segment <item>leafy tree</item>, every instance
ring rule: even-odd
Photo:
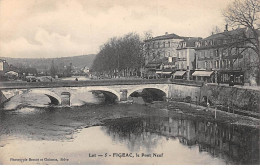
[[[104,73],[112,76],[114,75],[118,76],[120,71],[126,75],[128,75],[131,73],[137,72],[138,70],[142,65],[141,66],[142,54],[142,42],[138,34],[133,33],[129,33],[121,37],[114,37],[110,39],[104,44],[100,47],[100,50],[95,59],[92,66],[92,70],[98,73],[98,74],[102,74]]]
[[[50,73],[52,77],[56,77],[55,76],[57,73],[57,71],[55,67],[54,60],[52,60],[52,63],[50,69]]]

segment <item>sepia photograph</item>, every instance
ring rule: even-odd
[[[260,159],[260,0],[0,0],[0,165],[190,165],[260,165]]]

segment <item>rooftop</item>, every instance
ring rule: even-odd
[[[151,38],[147,40],[145,40],[145,42],[152,41],[160,40],[169,39],[185,39],[190,37],[184,37],[174,34],[175,33],[169,34],[166,32],[165,35],[158,36]]]

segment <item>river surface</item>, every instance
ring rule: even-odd
[[[214,122],[201,118],[191,117],[187,115],[180,110],[170,111],[165,108],[156,108],[148,105],[144,105],[141,100],[133,104],[104,104],[101,99],[95,97],[91,94],[87,95],[79,95],[72,100],[72,107],[57,107],[49,105],[49,98],[33,94],[25,94],[14,98],[7,102],[0,112],[0,164],[186,164],[184,165],[197,164],[201,165],[208,164],[259,164],[259,129],[245,126],[234,125],[220,122]]]

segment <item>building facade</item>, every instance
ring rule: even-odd
[[[146,73],[154,74],[158,74],[162,76],[165,75],[171,75],[171,74],[175,69],[175,63],[177,59],[177,50],[176,50],[180,41],[184,40],[187,37],[182,37],[175,34],[168,34],[166,31],[165,35],[154,37],[144,41],[145,48],[144,52],[145,58],[145,67]]]
[[[9,66],[6,60],[0,59],[0,80],[4,78],[5,73],[9,71]]]
[[[191,74],[194,72],[195,68],[195,61],[196,63],[195,56],[195,44],[197,41],[202,39],[203,38],[199,38],[191,37],[193,38],[188,38],[184,40],[179,42],[179,44],[177,48],[177,60],[175,64],[176,68],[177,71],[173,74],[173,78],[178,79],[185,79],[190,80],[191,78]]]
[[[193,79],[198,80],[202,80],[207,82],[220,83],[228,83],[233,82],[233,84],[243,84],[249,80],[249,73],[248,69],[250,65],[250,61],[249,57],[253,55],[250,50],[243,47],[244,43],[239,42],[238,38],[244,38],[245,33],[246,29],[241,28],[236,30],[228,31],[227,30],[222,33],[214,34],[204,39],[197,41],[195,45],[196,66],[195,71],[192,75]]]

